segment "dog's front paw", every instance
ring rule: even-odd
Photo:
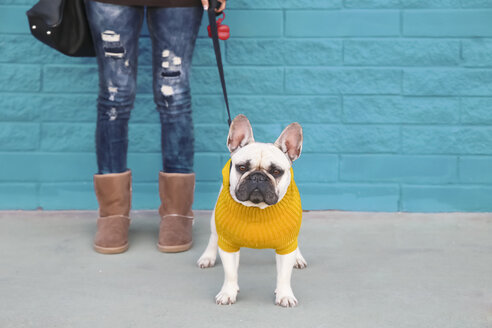
[[[276,295],[275,304],[284,307],[295,307],[298,303],[298,302],[291,289],[287,290],[276,289],[275,293]]]
[[[294,268],[299,269],[303,269],[307,267],[307,262],[299,251],[298,251],[296,255],[296,261],[294,265]]]
[[[223,305],[230,305],[235,303],[236,301],[237,294],[239,290],[238,286],[223,286],[220,292],[216,295],[215,300],[216,300],[216,304]]]
[[[214,267],[216,260],[216,256],[208,255],[209,254],[204,254],[198,259],[197,263],[198,267],[203,268],[207,268]]]

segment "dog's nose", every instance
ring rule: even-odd
[[[250,180],[257,183],[266,181],[267,178],[265,174],[261,172],[255,172],[251,174],[250,174],[248,178]]]

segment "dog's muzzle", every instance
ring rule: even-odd
[[[278,202],[278,197],[275,191],[275,187],[267,176],[263,172],[257,171],[250,174],[240,183],[236,190],[236,196],[238,200],[242,201],[246,201],[248,200],[256,204],[263,202],[269,205],[272,205]]]

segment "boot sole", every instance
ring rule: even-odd
[[[192,242],[182,245],[168,246],[166,246],[162,245],[158,243],[157,245],[158,249],[160,252],[169,253],[173,253],[182,252],[186,251],[190,249],[192,245]]]
[[[103,254],[116,254],[125,252],[129,248],[129,244],[127,242],[125,245],[117,247],[104,247],[98,246],[94,244],[93,247],[96,252]]]

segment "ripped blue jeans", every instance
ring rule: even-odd
[[[163,171],[170,173],[193,173],[194,139],[191,105],[190,82],[190,72],[193,51],[203,12],[202,7],[168,8],[133,6],[122,6],[86,0],[87,14],[93,37],[99,69],[99,94],[97,104],[96,149],[99,174],[120,173],[127,170],[128,124],[136,93],[137,62],[138,56],[138,41],[145,13],[152,42],[153,89],[154,101],[160,116]]]

